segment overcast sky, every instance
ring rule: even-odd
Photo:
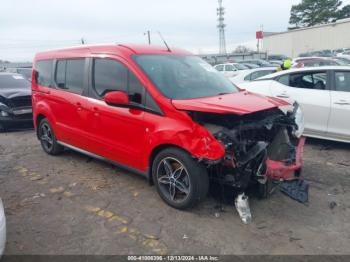
[[[156,32],[160,31],[170,46],[181,47],[197,53],[212,52],[218,52],[218,37],[216,15],[217,0],[11,0],[9,1],[2,1],[0,9],[0,58],[12,61],[30,61],[36,52],[49,49],[60,48],[79,44],[82,36],[88,44],[112,42],[135,43],[148,43],[144,31],[151,30],[153,43],[160,44],[160,40]],[[263,25],[265,31],[280,31],[287,30],[291,5],[301,2],[298,0],[223,0],[226,10],[225,21],[227,25],[226,34],[226,43],[230,52],[237,44],[244,43],[250,46],[254,45],[255,32]]]

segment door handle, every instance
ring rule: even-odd
[[[334,102],[334,104],[341,105],[350,105],[350,102],[349,102],[345,100],[339,100],[341,101]]]
[[[282,98],[288,98],[290,97],[286,94],[285,93],[277,95],[277,97]]]

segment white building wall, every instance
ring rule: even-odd
[[[302,29],[295,30],[264,37],[263,46],[263,50],[271,54],[283,54],[292,57],[296,57],[301,53],[312,51],[316,51],[328,49],[350,48],[350,19],[344,19],[331,24],[318,26]]]

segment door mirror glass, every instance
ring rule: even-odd
[[[109,105],[116,106],[124,106],[124,107],[129,105],[129,98],[127,93],[122,91],[113,91],[106,93],[104,97],[104,101]]]

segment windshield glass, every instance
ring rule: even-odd
[[[242,64],[237,63],[236,65],[235,63],[236,68],[239,70],[243,70],[250,69],[248,67]]]
[[[6,75],[0,75],[0,89],[5,88],[17,88],[22,87],[27,88],[25,87],[30,87],[30,82],[24,79],[25,78],[21,75],[13,74],[14,75],[8,74],[4,74]]]
[[[222,94],[238,92],[238,89],[227,79],[210,65],[199,57],[193,56],[163,55],[136,55],[133,58],[156,86],[161,93],[168,98],[173,99],[190,99],[204,97],[214,96]]]
[[[28,79],[32,78],[31,77],[32,70],[30,69],[22,68],[24,69],[17,69],[17,72],[22,75],[24,76]]]

